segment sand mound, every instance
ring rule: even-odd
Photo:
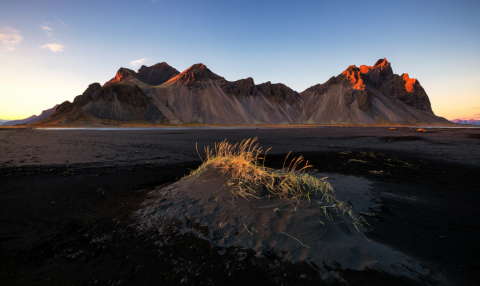
[[[204,172],[196,176],[186,177],[171,185],[154,191],[155,199],[145,204],[143,209],[137,211],[138,227],[143,230],[157,227],[162,234],[162,225],[175,218],[183,223],[181,233],[190,232],[197,236],[211,241],[212,245],[224,247],[237,246],[255,250],[259,257],[267,257],[276,254],[293,262],[303,261],[322,272],[327,273],[323,265],[346,269],[363,270],[368,268],[417,279],[422,276],[435,276],[430,269],[425,268],[413,259],[389,247],[367,239],[364,234],[369,228],[368,223],[356,224],[349,216],[322,202],[320,195],[312,196],[310,202],[303,200],[297,204],[297,200],[274,197],[263,186],[257,186],[255,190],[261,199],[247,199],[234,197],[228,185],[230,176],[209,168]],[[374,210],[377,206],[370,194],[368,180],[352,176],[332,175],[330,180],[335,188],[335,197],[341,201],[348,200],[354,211],[354,216],[361,219],[363,213]],[[320,178],[326,174],[316,174]]]

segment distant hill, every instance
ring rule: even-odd
[[[434,114],[427,94],[417,79],[411,78],[406,73],[401,75],[394,74],[390,63],[385,59],[380,59],[372,66],[350,66],[343,72],[324,83],[315,85],[299,93],[281,83],[268,82],[256,84],[252,78],[228,81],[223,77],[214,73],[203,64],[196,64],[181,73],[164,62],[149,67],[143,66],[137,72],[121,67],[115,76],[103,85],[94,82],[83,93],[74,99],[73,104],[94,118],[96,122],[128,122],[156,124],[160,123],[179,124],[191,123],[233,125],[279,124],[388,124],[425,125],[451,125],[449,121]],[[46,124],[51,120],[47,117],[41,124]],[[64,121],[54,121],[60,124]]]
[[[11,120],[4,120],[0,119],[0,125],[1,125]]]
[[[480,125],[480,120],[471,119],[467,120],[456,119],[452,120],[451,121],[451,122],[459,124],[467,124],[476,125]]]
[[[19,120],[14,120],[8,121],[2,124],[2,125],[7,126],[11,126],[19,124],[30,124],[47,117],[48,116],[54,113],[56,109],[58,106],[58,104],[53,107],[49,109],[42,111],[43,112],[39,115],[33,115],[27,118]]]
[[[48,125],[52,126],[61,125],[92,125],[97,124],[102,122],[98,119],[86,112],[80,107],[68,101],[65,101],[57,107],[54,113],[47,117],[43,119],[37,121],[32,124],[35,125],[41,125],[43,126]]]

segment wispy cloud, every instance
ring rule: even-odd
[[[51,44],[46,44],[40,47],[40,48],[44,49],[47,48],[54,52],[63,52],[63,47],[64,49],[63,45],[55,43],[49,43]]]
[[[14,45],[16,45],[20,43],[23,38],[19,31],[9,27],[5,27],[7,28],[0,28],[0,39],[7,48],[8,50],[12,51],[15,49]]]
[[[65,25],[65,23],[61,20],[58,18],[56,18],[56,22],[57,20],[60,24]]]
[[[480,107],[474,107],[471,109],[480,109]]]
[[[130,64],[135,67],[143,64],[148,58],[142,58],[142,59],[131,61]]]
[[[43,26],[40,26],[44,31],[47,35],[48,37],[52,37],[53,33],[53,29],[45,25],[41,25]]]

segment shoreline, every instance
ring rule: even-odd
[[[355,124],[347,125],[343,124],[333,125],[310,124],[294,125],[134,125],[127,124],[123,125],[111,125],[95,126],[89,125],[81,126],[83,125],[61,126],[38,126],[30,125],[8,126],[0,126],[0,129],[28,129],[51,130],[70,129],[74,130],[87,129],[104,130],[125,129],[125,130],[133,128],[150,129],[216,129],[238,129],[242,128],[246,129],[265,128],[273,129],[302,128],[326,128],[331,127],[354,128],[439,128],[443,129],[454,128],[456,129],[461,128],[480,128],[480,126],[467,124],[463,125],[457,124],[453,125],[382,125],[363,125]]]

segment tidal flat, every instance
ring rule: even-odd
[[[351,285],[476,285],[480,279],[480,220],[480,190],[480,128],[425,128],[425,133],[409,127],[312,127],[308,128],[213,128],[113,129],[0,129],[0,274],[3,285],[177,285],[340,285],[347,282]],[[293,157],[303,156],[318,174],[327,174],[334,188],[342,178],[348,177],[354,182],[368,182],[354,187],[364,188],[375,207],[368,211],[375,215],[370,219],[366,238],[402,253],[442,276],[402,276],[367,268],[362,270],[343,267],[339,263],[326,265],[320,270],[306,259],[292,260],[276,252],[260,253],[248,247],[215,243],[193,233],[204,232],[206,238],[210,230],[201,224],[192,226],[193,232],[185,231],[179,220],[163,221],[154,228],[139,231],[136,213],[152,202],[152,194],[157,190],[167,189],[202,164],[195,145],[202,155],[203,148],[225,140],[235,142],[256,137],[263,150],[271,148],[266,157],[265,167],[281,169],[288,152]]]

